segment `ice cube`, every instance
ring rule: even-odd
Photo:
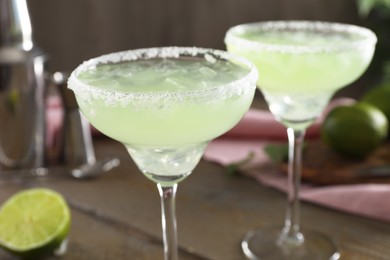
[[[168,77],[164,79],[164,81],[169,87],[173,87],[175,89],[185,89],[186,87],[186,86],[182,84],[177,80],[173,78]]]
[[[208,67],[202,67],[199,69],[199,73],[200,72],[202,77],[209,78],[213,78],[217,76],[218,74],[217,72],[212,69]]]
[[[166,73],[171,71],[173,67],[174,69],[176,64],[173,60],[165,59],[164,59],[155,65],[155,68],[157,72],[161,72]]]

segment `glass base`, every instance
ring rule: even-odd
[[[282,260],[286,259],[291,260],[308,260],[306,259],[315,260],[336,260],[340,258],[340,254],[337,247],[336,243],[326,236],[318,232],[304,230],[302,243],[298,244],[297,243],[281,242],[282,228],[270,228],[268,229],[249,231],[244,238],[241,244],[244,254],[250,259]]]

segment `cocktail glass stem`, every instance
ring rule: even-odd
[[[289,128],[287,129],[289,144],[289,157],[288,180],[288,200],[284,226],[281,232],[280,227],[272,227],[249,231],[245,236],[241,245],[245,255],[250,259],[276,259],[285,260],[294,259],[298,260],[315,259],[328,259],[335,260],[341,258],[337,246],[332,240],[322,234],[315,231],[305,229],[303,234],[300,227],[300,213],[299,196],[301,173],[302,152],[305,130]]]
[[[278,244],[283,247],[284,245],[288,245],[290,247],[298,246],[304,243],[304,239],[303,235],[300,230],[300,214],[299,195],[301,174],[302,154],[302,148],[305,134],[305,130],[295,130],[292,128],[288,128],[287,131],[288,135],[289,147],[289,156],[288,179],[288,198],[287,209],[285,218],[285,222],[283,230],[278,240]]]
[[[177,188],[178,184],[174,184],[171,186],[164,186],[160,184],[157,184],[161,200],[162,220],[162,227],[164,246],[164,260],[178,260],[178,244],[176,223],[175,206],[175,200]]]

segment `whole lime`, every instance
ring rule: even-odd
[[[376,107],[382,111],[384,113],[390,123],[390,85],[389,87],[381,86],[382,87],[377,87],[370,90],[363,95],[361,99],[362,102],[370,104]]]
[[[381,145],[387,135],[389,124],[387,119],[383,112],[377,108],[367,103],[358,103],[348,106],[340,106],[335,108],[327,114],[321,128],[321,134],[322,138],[331,148],[345,156],[357,158],[362,158],[366,156]]]

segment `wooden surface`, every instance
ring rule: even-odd
[[[302,168],[302,180],[306,182],[318,185],[329,185],[346,184],[369,183],[390,184],[390,141],[387,141],[364,158],[355,158],[347,157],[336,152],[326,144],[320,140],[306,142],[303,153],[304,158]],[[282,171],[287,175],[288,164],[286,161],[282,166]]]
[[[70,178],[60,178],[42,179],[20,183],[1,183],[0,198],[1,202],[17,191],[27,186],[42,186],[54,189],[62,193],[69,202],[72,212],[72,222],[67,253],[59,259],[67,260],[88,259],[100,260],[143,259],[163,259],[161,235],[160,207],[157,189],[154,184],[138,172],[122,145],[108,139],[102,138],[94,141],[98,158],[115,155],[121,159],[121,166],[97,179],[82,181]],[[283,222],[286,199],[285,195],[274,190],[263,187],[251,179],[240,176],[228,176],[222,167],[202,160],[192,175],[179,185],[177,197],[177,212],[180,248],[180,260],[213,259],[234,260],[244,259],[240,247],[240,240],[247,231],[272,225],[278,225]],[[301,217],[303,226],[321,231],[333,237],[339,242],[343,259],[390,259],[390,224],[331,210],[311,204],[302,203]],[[15,258],[0,250],[0,260],[10,260]]]

